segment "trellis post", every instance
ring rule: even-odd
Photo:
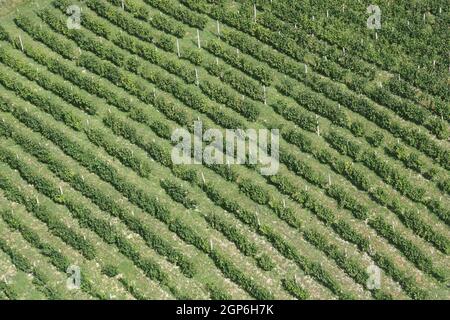
[[[19,35],[19,40],[21,47],[21,51],[23,52],[24,51],[24,47],[21,35]]]

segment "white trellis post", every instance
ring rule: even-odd
[[[308,72],[308,67],[305,63],[304,68],[306,75]]]
[[[212,239],[210,239],[210,249],[212,252],[214,248],[213,245]]]
[[[24,51],[24,47],[21,35],[19,35],[19,40],[21,47],[22,53]]]
[[[176,41],[177,51],[177,55],[180,59],[181,54],[180,56],[180,49],[179,40],[177,37]]]
[[[196,83],[197,87],[199,84],[199,77],[198,70],[199,69],[195,68]]]
[[[266,91],[266,87],[267,86],[263,85],[263,89],[264,99],[264,104],[267,105],[267,100]]]
[[[202,180],[205,185],[206,182],[205,177],[202,171],[201,174]]]
[[[200,33],[198,28],[197,30],[197,44],[199,49],[201,48]]]
[[[59,190],[61,195],[63,195],[63,191],[62,186],[59,186]]]
[[[378,40],[378,34],[379,33],[375,32],[375,39]]]
[[[326,13],[326,17],[329,18],[329,11],[327,8]]]
[[[121,4],[122,10],[125,10],[125,5],[124,0],[121,0]]]
[[[217,34],[220,38],[220,24],[219,20],[216,20],[217,30]]]
[[[215,59],[216,63],[216,65],[219,65],[219,59],[217,56]]]
[[[254,4],[254,18],[255,24],[257,21],[257,11],[256,4]]]

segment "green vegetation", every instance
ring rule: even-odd
[[[8,2],[0,7],[0,271],[0,299],[261,299],[447,299],[450,295],[450,141],[450,96],[448,84],[448,48],[441,42],[448,32],[448,14],[442,1],[396,2],[382,1],[382,29],[373,31],[366,27],[367,9],[360,2],[334,0],[325,2],[196,0],[34,0]],[[211,164],[179,165],[172,162],[172,133],[181,127],[194,134],[194,121],[202,121],[203,129],[280,129],[280,167],[276,175],[261,175],[261,164]],[[65,285],[73,265],[81,268],[81,287],[70,291]],[[379,271],[381,287],[372,287],[373,267]],[[80,7],[80,17],[66,11],[72,5]]]

